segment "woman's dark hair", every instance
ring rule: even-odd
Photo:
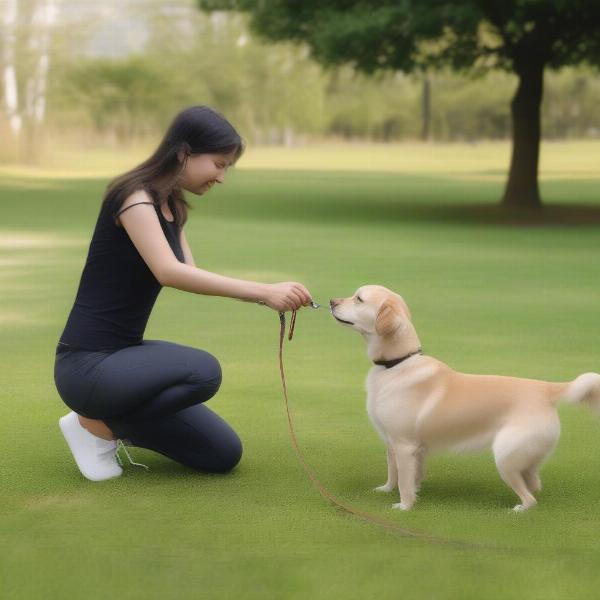
[[[183,110],[174,118],[163,139],[153,154],[144,162],[127,172],[113,179],[107,186],[102,205],[109,205],[113,218],[127,197],[139,189],[145,189],[156,204],[167,194],[167,201],[177,225],[183,226],[187,220],[187,209],[192,207],[185,199],[181,189],[176,183],[177,176],[185,167],[189,155],[205,153],[234,154],[233,163],[237,162],[245,147],[244,141],[222,114],[207,106],[192,106]],[[181,163],[177,157],[180,151],[184,152],[185,158]]]

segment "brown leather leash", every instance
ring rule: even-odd
[[[377,516],[354,508],[344,503],[337,498],[322,485],[304,458],[297,441],[290,412],[283,362],[283,346],[286,324],[285,312],[279,311],[280,325],[279,358],[281,377],[290,432],[294,448],[303,467],[314,485],[322,496],[338,507],[362,519],[383,527],[404,537],[416,538],[431,542],[453,545],[463,548],[471,548],[514,551],[517,549],[484,544],[474,543],[448,539],[421,531],[405,528]],[[296,310],[292,310],[292,314],[288,336],[288,340],[292,341],[296,319]]]

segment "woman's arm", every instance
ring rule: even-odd
[[[188,256],[193,264],[190,253],[183,252],[187,263],[181,263],[174,254],[165,236],[154,207],[149,204],[137,204],[120,215],[119,219],[142,258],[161,285],[175,288],[194,293],[229,297],[254,302],[262,301],[269,284],[231,278],[197,268],[192,264],[187,264]],[[128,197],[121,205],[121,209],[141,201],[151,201],[147,193],[141,189]],[[186,238],[182,232],[182,240]]]
[[[182,227],[180,235],[180,244],[184,253],[185,263],[192,266],[196,266],[193,257],[191,250],[185,235],[184,229]]]
[[[228,277],[211,272],[177,261],[171,264],[169,269],[163,274],[161,285],[200,294],[222,296],[253,302],[260,302],[265,295],[267,284]]]

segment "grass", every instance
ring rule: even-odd
[[[0,167],[0,350],[1,354],[3,498],[0,514],[0,597],[5,598],[230,598],[352,598],[534,599],[594,598],[600,582],[600,421],[583,408],[560,407],[563,431],[559,446],[541,472],[544,486],[534,510],[518,515],[510,509],[519,499],[500,481],[491,454],[433,455],[419,500],[411,513],[390,510],[398,494],[376,494],[372,488],[386,481],[385,449],[366,416],[363,386],[369,364],[361,337],[335,324],[326,311],[300,310],[294,340],[285,347],[288,389],[300,447],[325,486],[344,502],[401,526],[457,540],[509,547],[510,551],[461,548],[400,537],[346,514],[325,501],[311,484],[296,457],[290,441],[277,364],[278,317],[271,309],[228,299],[194,295],[166,288],[161,292],[145,333],[148,339],[166,339],[206,349],[220,358],[224,383],[209,405],[236,428],[245,446],[241,463],[228,475],[199,474],[150,451],[132,448],[133,458],[152,467],[149,472],[130,465],[118,480],[92,483],[80,476],[57,427],[57,419],[66,412],[53,384],[54,348],[72,304],[108,174],[127,167],[110,155],[82,156],[76,167],[49,168]],[[463,372],[497,373],[559,381],[599,368],[599,279],[598,177],[589,156],[598,156],[598,144],[555,145],[553,160],[543,169],[542,192],[549,207],[541,216],[518,218],[495,208],[503,182],[485,174],[504,172],[506,148],[499,145],[475,159],[472,170],[463,159],[472,149],[467,146],[436,148],[419,147],[404,150],[414,169],[358,168],[358,148],[254,152],[231,173],[228,184],[189,201],[195,206],[185,230],[199,267],[236,277],[266,281],[301,280],[319,302],[353,293],[363,283],[379,283],[404,294],[426,351]],[[95,163],[107,172],[94,178],[88,168]]]

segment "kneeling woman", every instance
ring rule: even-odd
[[[209,472],[228,472],[241,460],[242,443],[233,429],[203,403],[215,395],[221,383],[221,368],[218,359],[204,350],[167,341],[142,339],[146,325],[161,288],[167,286],[189,292],[263,303],[277,311],[295,310],[310,303],[310,292],[297,281],[268,284],[225,277],[196,267],[183,230],[189,206],[182,191],[203,195],[216,183],[223,183],[226,170],[243,154],[244,142],[229,122],[218,112],[206,106],[192,106],[177,114],[154,154],[134,169],[114,179],[107,188],[100,210],[76,297],[56,349],[54,379],[59,395],[72,412],[58,419],[60,427],[81,473],[90,480],[98,481],[119,476],[122,472],[118,450],[130,445],[151,449],[193,469]]]

